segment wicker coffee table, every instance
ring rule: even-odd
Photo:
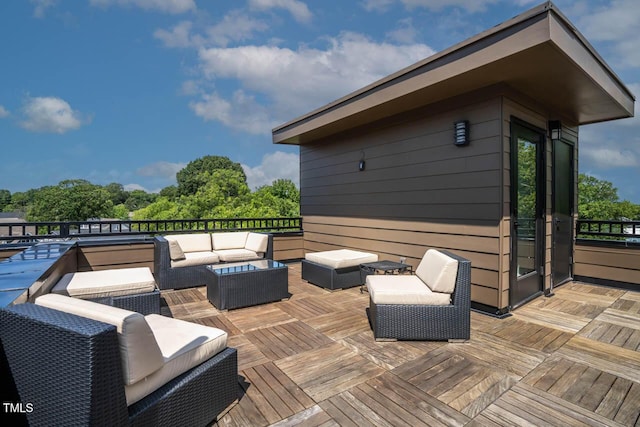
[[[271,260],[257,260],[237,263],[216,264],[207,266],[207,298],[217,309],[224,310],[250,306],[281,300],[289,297],[288,286],[288,267],[284,264]]]

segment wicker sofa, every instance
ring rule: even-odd
[[[25,413],[30,426],[66,425],[105,425],[114,426],[137,425],[169,426],[180,425],[208,425],[238,398],[237,350],[226,346],[227,335],[224,331],[157,315],[144,315],[79,299],[50,294],[38,298],[35,303],[19,304],[0,310],[0,366],[5,389],[3,398],[12,403],[30,404]],[[10,424],[17,425],[25,421],[17,414]]]
[[[179,289],[207,285],[207,276],[206,265],[227,262],[234,262],[273,258],[273,236],[268,234],[249,232],[222,232],[218,233],[199,233],[158,236],[154,237],[154,273],[159,289]]]
[[[370,296],[369,314],[375,339],[380,340],[447,340],[451,341],[466,340],[470,339],[470,327],[471,261],[450,252],[430,249],[424,256],[415,271],[416,275],[393,275],[367,276],[366,283]]]

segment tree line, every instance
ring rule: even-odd
[[[191,162],[176,174],[177,184],[164,188],[158,193],[151,193],[141,190],[126,191],[120,183],[113,183],[103,186],[81,179],[64,180],[57,184],[15,193],[0,189],[0,211],[21,213],[28,222],[68,221],[83,221],[94,218],[133,219],[137,220],[156,219],[180,219],[299,216],[299,190],[291,180],[281,179],[252,191],[248,187],[245,174],[240,164],[221,156],[205,156]]]
[[[55,185],[13,193],[0,188],[0,212],[21,212],[28,221],[83,221],[93,218],[105,218],[145,220],[150,219],[171,219],[293,217],[300,215],[300,192],[291,180],[281,179],[252,191],[248,187],[245,174],[240,164],[221,156],[205,156],[191,162],[176,174],[177,185],[165,187],[158,193],[148,193],[142,190],[125,191],[121,184],[116,183],[100,186],[81,179],[65,180]],[[640,205],[619,198],[618,192],[611,182],[601,180],[587,174],[579,174],[578,185],[578,210],[580,219],[603,220],[640,220]]]

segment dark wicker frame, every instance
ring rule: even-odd
[[[215,307],[221,310],[251,306],[280,300],[291,297],[288,291],[288,267],[284,266],[265,269],[246,271],[220,275],[211,270],[207,269],[208,275],[207,280],[207,298]]]
[[[364,283],[360,271],[359,265],[337,269],[310,261],[306,259],[302,261],[302,278],[312,284],[331,290],[349,288],[362,285]]]
[[[11,401],[32,404],[32,412],[25,414],[31,426],[68,425],[116,426],[135,425],[162,426],[187,425],[208,425],[239,397],[236,349],[228,348],[207,361],[174,379],[138,402],[128,407],[126,403],[116,329],[111,325],[37,305],[25,303],[0,310],[0,355],[3,381],[13,379],[16,386]],[[17,414],[15,422],[25,421]]]
[[[470,333],[471,261],[446,251],[441,252],[459,261],[455,288],[452,297],[452,304],[445,306],[387,304],[376,304],[370,301],[369,315],[375,339],[420,340],[469,340]]]
[[[172,289],[181,289],[206,285],[207,281],[208,272],[205,265],[189,266],[172,268],[171,263],[168,241],[162,236],[154,236],[154,273],[159,290]],[[268,233],[268,242],[267,251],[264,256],[265,259],[273,259],[273,235]]]
[[[156,290],[146,293],[106,297],[90,299],[92,301],[132,311],[138,312],[144,315],[153,314],[160,314],[160,290]]]

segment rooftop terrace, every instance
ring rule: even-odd
[[[289,264],[289,300],[253,307],[222,312],[217,310],[207,301],[205,288],[163,292],[163,314],[221,328],[229,332],[229,345],[238,349],[241,400],[216,424],[221,426],[314,425],[374,426],[499,425],[640,425],[640,293],[574,282],[556,288],[554,297],[541,297],[514,312],[504,320],[473,312],[471,340],[465,343],[419,342],[375,342],[367,319],[368,295],[357,288],[332,292],[314,286],[301,279],[300,263]]]

